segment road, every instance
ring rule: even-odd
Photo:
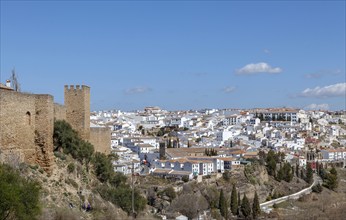
[[[314,182],[308,187],[296,193],[282,197],[272,200],[262,203],[260,205],[261,210],[268,213],[271,211],[271,208],[269,208],[275,204],[276,204],[289,200],[293,199],[297,199],[304,195],[309,194],[310,194],[312,190],[311,188],[319,183],[322,184],[322,180],[319,176],[314,174]]]

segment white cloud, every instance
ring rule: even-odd
[[[322,98],[333,97],[337,97],[342,96],[340,97],[346,96],[346,83],[338,83],[336,84],[323,87],[308,88],[301,92],[300,96],[305,97],[313,97]]]
[[[227,86],[229,87],[225,87],[223,90],[224,93],[230,93],[234,92],[236,88],[231,86]]]
[[[320,78],[323,76],[321,74],[317,73],[310,73],[312,74],[307,74],[306,73],[305,78],[312,79]]]
[[[130,95],[136,94],[140,94],[152,91],[152,89],[147,87],[134,87],[136,88],[132,88],[125,90],[125,94]]]
[[[313,73],[307,74],[305,74],[305,78],[311,79],[315,79],[320,78],[326,76],[334,76],[338,75],[343,72],[339,69],[335,69],[337,70],[321,70]]]
[[[266,49],[264,49],[263,52],[267,54],[270,54],[270,50]]]
[[[259,62],[261,63],[254,63],[248,64],[240,69],[236,70],[237,74],[244,75],[250,74],[265,73],[272,73],[270,74],[278,73],[282,72],[282,69],[278,67],[272,67],[268,64],[264,62]]]
[[[327,110],[329,109],[329,105],[324,103],[325,104],[311,104],[307,106],[304,107],[304,109],[311,110]]]

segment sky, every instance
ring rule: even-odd
[[[88,85],[91,89],[91,110],[121,109],[125,111],[141,109],[147,106],[157,106],[169,110],[181,110],[213,108],[293,107],[294,108],[339,110],[346,109],[345,38],[345,1],[5,1],[1,0],[0,59],[0,82],[5,83],[14,68],[23,92],[53,95],[55,102],[64,104],[64,85]]]

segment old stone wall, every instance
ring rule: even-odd
[[[36,114],[35,105],[35,95],[20,93],[14,91],[0,90],[0,153],[2,161],[9,162],[15,158],[21,162],[26,162],[31,164],[35,163],[36,155],[34,140],[35,140],[35,118]]]
[[[111,129],[108,127],[91,127],[90,130],[90,143],[94,145],[95,151],[107,154],[110,154],[111,146]]]
[[[89,141],[94,145],[96,151],[102,152],[108,154],[110,153],[111,139],[111,132],[110,128],[92,128],[90,131],[90,87],[84,86],[65,86],[65,106],[54,103],[53,96],[49,95],[41,95],[21,93],[10,90],[0,89],[0,162],[10,163],[15,165],[24,162],[31,164],[38,164],[48,172],[50,172],[54,166],[53,149],[53,138],[54,120],[66,120],[78,132],[82,139]]]
[[[35,106],[36,110],[35,125],[36,126],[35,133],[36,157],[36,162],[43,168],[48,172],[52,166],[53,156],[53,140],[54,118],[54,107],[53,96],[49,95],[35,95]]]
[[[40,95],[28,94],[12,91],[0,90],[0,152],[0,161],[16,165],[21,162],[25,162],[31,164],[38,164],[47,171],[51,171],[53,160],[53,142],[52,138],[53,134],[53,118],[54,112],[53,97],[49,95]]]
[[[66,107],[63,105],[57,104],[59,103],[54,103],[54,120],[66,120]]]
[[[67,122],[71,124],[72,128],[76,130],[82,139],[89,140],[90,136],[90,88],[84,85],[80,86],[78,85],[74,86],[74,85],[69,86],[65,85],[64,92],[64,96],[66,111],[66,118]]]

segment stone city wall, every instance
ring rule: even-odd
[[[36,162],[43,168],[47,171],[51,168],[53,159],[53,140],[54,118],[54,105],[53,96],[49,95],[35,95],[35,105],[36,109],[35,126],[36,126],[35,133],[36,157]]]
[[[54,120],[66,120],[66,107],[63,105],[57,104],[59,103],[54,103]]]
[[[91,127],[90,130],[90,143],[93,144],[95,151],[107,154],[110,154],[111,140],[111,129],[108,127]]]

